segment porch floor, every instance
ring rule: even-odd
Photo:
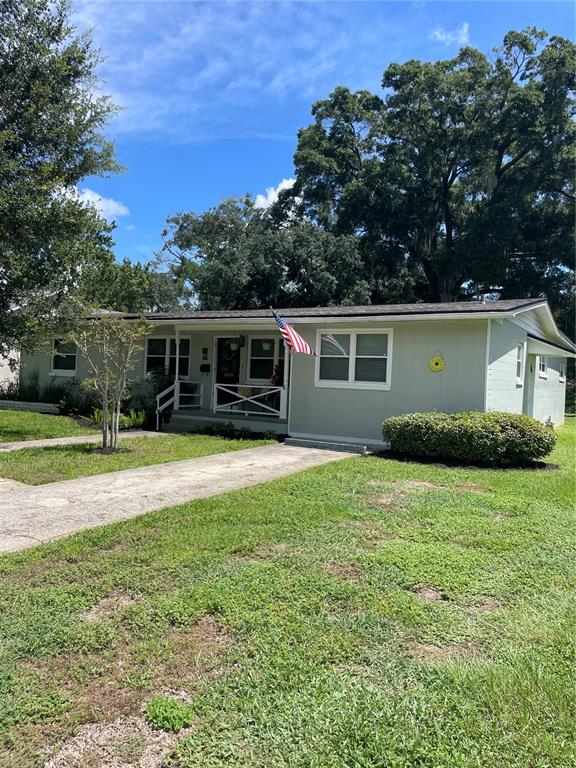
[[[195,427],[213,422],[231,422],[237,428],[245,427],[254,431],[273,432],[280,434],[287,434],[287,419],[281,419],[266,415],[256,415],[244,413],[240,410],[224,411],[215,412],[211,409],[197,408],[181,408],[172,412],[169,422],[162,425],[162,431],[173,432],[182,432],[193,431]]]

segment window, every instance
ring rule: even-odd
[[[53,342],[51,368],[51,375],[74,376],[76,371],[76,348],[74,343],[65,341],[60,339],[55,339]]]
[[[547,361],[546,356],[539,356],[538,361],[538,370],[540,378],[547,378]]]
[[[561,358],[559,369],[559,382],[565,382],[566,378],[566,365],[565,361]]]
[[[516,361],[516,379],[518,385],[523,385],[524,375],[524,344],[517,344]]]
[[[146,345],[146,353],[145,372],[159,371],[164,372],[171,376],[176,376],[176,340],[164,338],[148,338]],[[190,349],[190,343],[189,339],[180,339],[179,362],[179,377],[188,376],[189,371]]]
[[[280,338],[274,337],[250,337],[249,344],[248,380],[253,381],[262,381],[269,383],[275,375],[278,377],[277,381],[278,385],[283,384],[285,350],[283,342]]]
[[[317,337],[316,387],[348,387],[370,389],[390,389],[390,375],[392,331],[362,331],[361,332],[319,331]]]

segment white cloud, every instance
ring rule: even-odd
[[[446,45],[451,45],[455,43],[461,46],[468,45],[470,41],[469,34],[469,22],[463,22],[460,26],[452,30],[448,30],[440,26],[437,27],[430,32],[429,37],[433,41],[442,43]]]
[[[274,204],[278,199],[279,193],[284,190],[291,189],[295,183],[296,179],[291,178],[287,179],[283,179],[276,187],[266,187],[266,194],[257,194],[255,200],[255,208],[267,208]]]
[[[406,43],[399,24],[387,14],[378,14],[377,23],[366,25],[360,12],[351,15],[347,3],[255,2],[96,2],[92,0],[76,0],[74,17],[80,28],[92,27],[96,45],[103,51],[104,61],[99,69],[103,91],[124,109],[112,120],[111,129],[115,134],[161,134],[164,141],[202,142],[230,136],[249,138],[257,131],[275,134],[283,123],[275,121],[275,108],[287,110],[291,101],[307,102],[324,97],[338,84],[345,83],[351,87],[378,88],[382,67],[374,65],[374,50],[385,49],[391,58],[402,59]]]
[[[129,209],[122,203],[111,198],[103,197],[90,189],[86,188],[81,190],[77,190],[77,196],[80,201],[94,206],[105,219],[110,220],[130,215]]]

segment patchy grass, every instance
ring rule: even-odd
[[[204,435],[189,435],[167,434],[159,437],[140,437],[120,440],[120,450],[112,454],[103,453],[98,446],[85,444],[22,449],[17,451],[0,454],[0,477],[10,478],[25,483],[36,485],[137,467],[168,462],[243,449],[274,442],[269,440],[236,440]]]
[[[60,416],[17,410],[0,410],[0,443],[73,436],[93,434],[94,430],[79,425],[74,419],[64,416]]]
[[[50,749],[56,766],[130,766],[142,755],[153,755],[147,765],[159,767],[170,751],[178,768],[415,768],[567,768],[576,764],[576,643],[576,523],[574,513],[574,427],[562,429],[553,461],[561,467],[547,470],[497,470],[441,467],[369,457],[352,458],[260,486],[156,512],[0,559],[0,719],[4,728],[0,750],[0,766],[40,767]],[[156,730],[144,721],[146,711],[153,724],[184,731]],[[377,498],[402,491],[385,506]]]

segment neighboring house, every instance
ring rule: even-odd
[[[173,410],[167,429],[184,431],[215,420],[307,438],[376,443],[381,440],[380,422],[388,416],[417,411],[503,411],[528,414],[544,422],[562,423],[564,416],[566,358],[575,356],[576,346],[557,328],[546,300],[527,299],[489,302],[307,308],[279,310],[317,352],[317,358],[297,354],[288,356],[269,310],[183,312],[144,315],[153,328],[132,374],[135,379],[157,369],[166,371],[174,381],[159,401],[161,407],[167,403]],[[73,346],[54,339],[52,355],[22,355],[22,374],[37,369],[42,384],[56,377],[86,377],[86,363],[77,355]]]
[[[15,351],[9,353],[5,356],[0,356],[0,388],[16,382],[18,379],[19,353]]]

